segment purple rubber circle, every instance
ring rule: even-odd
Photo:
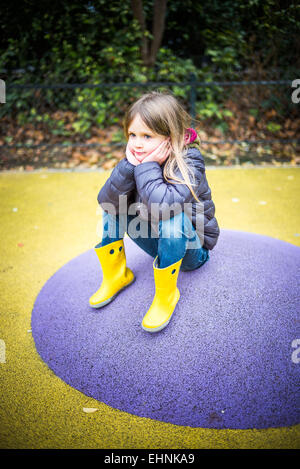
[[[239,429],[289,426],[299,423],[299,379],[300,359],[299,302],[300,247],[265,236],[241,232],[223,230],[217,245],[210,255],[210,260],[199,269],[191,272],[179,272],[178,284],[181,296],[168,327],[155,335],[142,330],[141,322],[154,297],[153,260],[128,238],[124,238],[128,266],[134,271],[137,281],[120,293],[112,303],[98,310],[89,307],[88,300],[100,285],[103,273],[93,248],[73,259],[56,272],[44,285],[35,302],[32,314],[32,331],[38,353],[54,373],[68,384],[85,394],[118,409],[139,416],[185,426],[208,428],[232,428]]]

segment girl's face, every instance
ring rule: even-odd
[[[139,160],[143,159],[147,156],[160,145],[162,141],[166,139],[167,137],[155,133],[145,125],[139,114],[137,114],[129,125],[128,132],[129,137],[128,142],[131,150],[139,159]]]

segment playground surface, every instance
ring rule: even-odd
[[[227,429],[197,428],[172,424],[123,412],[87,396],[67,384],[53,373],[37,352],[32,335],[31,316],[35,301],[41,289],[51,276],[72,259],[93,248],[101,236],[101,214],[97,202],[97,193],[111,172],[63,172],[43,170],[29,173],[7,172],[0,173],[1,252],[0,261],[1,282],[0,313],[0,384],[1,390],[0,413],[0,448],[147,448],[151,449],[162,448],[300,448],[300,426],[258,429]],[[298,168],[292,167],[229,168],[207,169],[207,175],[216,207],[216,215],[221,229],[237,230],[269,236],[300,247],[300,173]]]

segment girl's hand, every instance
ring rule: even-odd
[[[159,163],[160,165],[167,159],[170,154],[172,149],[171,145],[171,141],[169,137],[168,139],[163,140],[160,145],[156,148],[148,155],[141,161],[136,158],[133,151],[131,149],[129,145],[130,144],[127,144],[126,151],[126,157],[129,162],[135,166],[142,163],[146,162],[155,161]]]
[[[143,159],[142,164],[146,162],[155,161],[159,163],[160,165],[168,158],[171,153],[172,148],[170,138],[166,138],[168,139],[163,140],[159,146]]]
[[[129,146],[129,144],[127,144],[126,149],[126,157],[129,162],[135,166],[136,166],[141,163],[135,158],[135,157]]]

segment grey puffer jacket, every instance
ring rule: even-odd
[[[134,214],[157,225],[159,221],[174,216],[182,210],[187,214],[196,230],[202,245],[210,251],[216,244],[220,231],[215,215],[215,206],[211,198],[211,192],[206,177],[204,159],[198,148],[189,146],[185,160],[193,171],[196,185],[192,187],[201,203],[196,201],[186,184],[172,184],[166,181],[163,176],[164,163],[161,167],[158,162],[147,162],[134,166],[125,158],[121,160],[113,170],[110,176],[98,194],[98,202],[105,211],[110,212],[109,204],[112,204],[117,213],[128,211],[129,206],[135,202]],[[125,204],[119,203],[123,196]],[[183,179],[178,171],[179,178]],[[170,211],[170,205],[174,210]]]

